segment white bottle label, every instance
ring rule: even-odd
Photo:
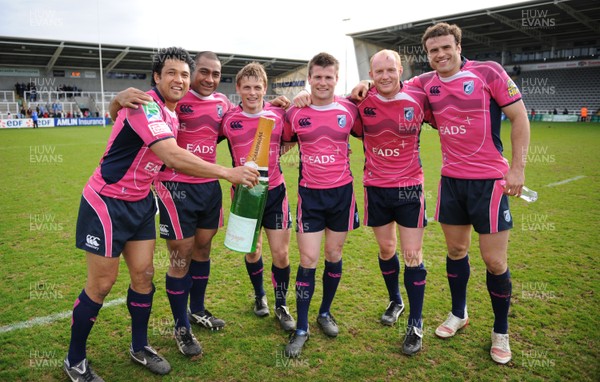
[[[257,223],[257,219],[248,218],[236,215],[230,212],[230,213],[224,244],[228,248],[235,251],[247,253],[251,251],[255,231]]]

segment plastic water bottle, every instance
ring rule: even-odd
[[[228,248],[235,251],[246,253],[250,253],[255,251],[268,194],[269,179],[268,173],[270,142],[271,134],[275,121],[269,118],[260,117],[254,140],[250,151],[246,159],[245,165],[255,168],[260,172],[259,184],[251,188],[244,185],[237,185],[233,197],[224,244]]]
[[[532,190],[525,186],[523,186],[521,192],[520,198],[530,203],[535,202],[538,198],[538,194],[536,191]]]

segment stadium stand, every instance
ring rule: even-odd
[[[600,109],[600,67],[596,68],[563,69],[551,70],[523,71],[514,78],[522,93],[525,104],[529,111],[532,107],[539,113],[551,113],[555,108],[561,113],[565,108],[572,113],[578,112],[584,106],[593,111]]]

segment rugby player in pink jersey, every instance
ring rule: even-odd
[[[389,306],[381,319],[382,324],[393,325],[404,309],[398,285],[400,267],[396,250],[397,246],[396,226],[398,231],[402,256],[405,264],[404,275],[404,284],[408,296],[410,308],[406,333],[402,347],[403,354],[414,355],[422,349],[422,311],[427,272],[424,265],[422,252],[424,229],[427,223],[423,185],[424,180],[419,151],[419,142],[422,122],[431,120],[431,113],[425,93],[420,89],[402,85],[401,80],[402,69],[400,57],[396,51],[382,50],[371,58],[369,74],[375,86],[358,105],[363,125],[362,133],[365,156],[364,178],[365,224],[371,226],[379,246],[379,264],[390,298]]]
[[[236,90],[241,99],[241,104],[231,110],[224,116],[221,127],[223,137],[227,139],[234,167],[244,165],[254,140],[260,117],[267,117],[275,121],[270,140],[270,150],[268,172],[269,182],[267,199],[262,222],[267,237],[272,258],[272,281],[275,298],[275,316],[284,331],[295,330],[295,322],[288,309],[286,300],[290,276],[289,251],[291,216],[285,183],[279,160],[282,152],[282,138],[285,110],[265,103],[263,98],[267,90],[267,75],[262,64],[254,62],[243,67],[236,75]],[[258,239],[256,251],[245,255],[245,265],[255,293],[254,313],[261,318],[270,314],[263,282],[262,233]]]
[[[147,332],[154,291],[153,276],[153,255],[155,244],[155,217],[156,207],[149,188],[164,165],[194,176],[224,178],[232,182],[255,186],[258,182],[258,171],[246,168],[230,169],[207,162],[180,148],[175,141],[179,124],[175,111],[177,102],[188,92],[193,61],[187,52],[180,48],[167,48],[159,51],[153,59],[152,90],[148,92],[153,101],[136,110],[124,109],[119,112],[102,159],[84,188],[77,221],[76,246],[85,251],[88,271],[86,285],[75,302],[71,322],[71,338],[68,352],[63,368],[71,380],[103,381],[90,367],[86,355],[86,343],[103,302],[117,278],[121,252],[130,273],[130,286],[127,293],[127,306],[132,319],[130,356],[133,361],[158,374],[167,374],[172,367],[148,343]]]
[[[289,357],[298,357],[309,336],[308,311],[315,287],[315,274],[320,254],[321,243],[324,235],[325,268],[323,274],[323,296],[317,319],[318,325],[327,336],[336,337],[339,332],[338,326],[330,311],[342,274],[342,251],[348,231],[356,229],[360,223],[352,183],[348,152],[348,139],[353,129],[361,128],[357,107],[346,99],[334,96],[334,92],[338,79],[339,61],[325,52],[312,57],[308,67],[308,79],[312,94],[312,105],[304,108],[291,107],[287,112],[283,138],[284,142],[298,142],[300,158],[296,228],[300,260],[296,278],[297,327],[290,337],[284,353]]]
[[[494,324],[491,333],[490,355],[495,362],[506,365],[513,357],[509,346],[508,321],[512,285],[507,256],[509,232],[513,225],[507,196],[519,196],[524,183],[525,160],[529,144],[530,128],[526,110],[517,87],[500,64],[490,61],[485,62],[471,61],[461,56],[461,31],[458,26],[439,23],[425,30],[422,40],[432,71],[411,79],[409,84],[422,88],[427,94],[439,133],[442,152],[442,176],[439,187],[436,218],[440,223],[446,239],[447,249],[446,267],[452,300],[452,308],[445,322],[436,329],[435,334],[442,338],[452,337],[469,322],[466,304],[466,294],[470,271],[468,252],[471,241],[471,228],[478,232],[481,256],[486,265],[486,282],[494,315]],[[500,138],[501,116],[503,112],[511,123],[512,159],[510,163],[502,156],[503,146]],[[359,93],[360,89],[355,88],[352,94]]]

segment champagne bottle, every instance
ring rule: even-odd
[[[224,245],[231,250],[246,253],[255,252],[262,219],[267,198],[269,182],[268,174],[270,139],[275,120],[264,117],[260,117],[252,146],[244,165],[255,168],[260,172],[259,184],[251,188],[244,185],[236,185],[233,200],[231,205]]]

